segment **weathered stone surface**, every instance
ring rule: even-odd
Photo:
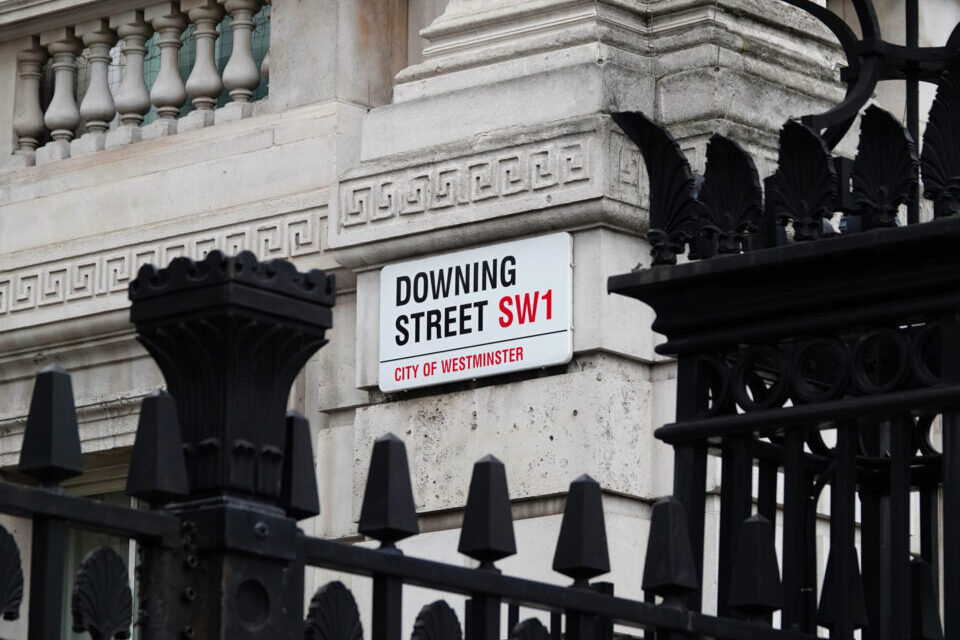
[[[563,374],[535,377],[506,385],[493,384],[408,399],[395,399],[355,410],[354,485],[361,492],[372,441],[391,430],[406,441],[417,508],[428,512],[464,505],[472,462],[489,453],[505,462],[512,498],[562,493],[571,479],[584,472],[601,479],[605,489],[648,498],[665,492],[670,475],[652,474],[656,452],[665,446],[652,441],[647,430],[636,426],[648,421],[651,409],[650,366],[607,355],[576,357]]]

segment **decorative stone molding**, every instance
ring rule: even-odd
[[[215,248],[233,254],[243,250],[251,250],[264,259],[279,257],[294,257],[321,252],[321,218],[325,212],[320,208],[288,215],[257,220],[104,250],[40,264],[26,265],[11,271],[0,272],[0,330],[6,330],[8,324],[22,325],[19,316],[41,308],[65,304],[72,301],[103,296],[116,296],[117,304],[125,305],[127,287],[143,263],[166,264],[179,255],[199,260]]]
[[[603,115],[528,131],[520,138],[527,141],[518,145],[515,133],[504,131],[481,145],[454,144],[417,154],[421,161],[405,156],[386,158],[350,172],[340,181],[336,202],[331,211],[329,241],[331,249],[343,249],[369,243],[382,243],[398,237],[436,233],[446,228],[523,214],[525,218],[540,220],[543,231],[558,223],[556,219],[548,221],[542,210],[604,198],[626,205],[634,212],[634,225],[639,229],[642,223],[637,207],[642,206],[645,181],[641,180],[639,154]]]

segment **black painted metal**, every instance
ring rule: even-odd
[[[831,638],[875,640],[952,637],[960,633],[960,557],[951,541],[960,533],[960,453],[955,406],[960,398],[960,291],[954,278],[960,263],[952,249],[960,240],[960,100],[959,31],[943,49],[920,49],[909,32],[905,48],[882,42],[871,2],[854,0],[864,36],[861,42],[829,12],[803,0],[790,1],[819,17],[837,34],[851,58],[848,100],[826,114],[783,125],[777,172],[764,180],[763,207],[752,207],[751,224],[738,227],[730,215],[718,219],[708,202],[753,202],[757,181],[750,171],[732,171],[744,160],[707,153],[706,175],[719,174],[711,163],[723,163],[726,179],[716,184],[726,195],[706,194],[670,134],[641,113],[619,113],[613,118],[640,147],[650,176],[650,232],[652,266],[610,278],[607,290],[642,300],[656,311],[654,329],[667,338],[656,350],[678,358],[677,420],[655,432],[675,449],[674,497],[687,519],[700,582],[705,521],[704,452],[716,453],[721,462],[717,612],[769,625],[772,611],[782,609],[780,627],[811,634],[827,627]],[[832,157],[831,147],[848,127],[881,77],[908,81],[908,127],[873,105],[860,119],[860,143],[855,160]],[[922,162],[917,153],[916,84],[921,80],[937,80],[938,90],[925,135]],[[782,585],[772,549],[779,473],[783,473]],[[816,513],[828,505],[821,497],[829,486],[829,543],[825,551],[816,545]],[[919,225],[918,170],[933,213],[933,221]],[[910,518],[920,521],[919,559],[912,556]],[[943,453],[933,446],[929,432],[937,419],[943,426]],[[906,2],[908,30],[917,30],[917,2]],[[944,629],[941,635],[938,579],[944,583]],[[943,490],[943,548],[940,552],[939,492]],[[826,576],[817,580],[818,555],[826,552]],[[735,233],[739,245],[715,243]],[[685,604],[693,609],[701,603],[687,595]],[[662,553],[671,548],[656,536]]]
[[[653,505],[641,601],[615,596],[613,584],[594,580],[610,570],[601,485],[584,475],[570,484],[552,567],[574,582],[564,586],[503,575],[494,563],[517,552],[505,467],[487,456],[474,466],[458,549],[480,565],[475,568],[405,556],[396,544],[420,532],[404,442],[389,433],[374,443],[357,531],[381,543],[377,549],[305,536],[296,521],[320,513],[309,427],[303,415],[285,412],[291,384],[306,359],[323,345],[332,321],[334,282],[322,272],[298,273],[291,263],[212,253],[199,262],[176,258],[165,270],[145,266],[129,289],[138,337],[161,367],[168,389],[143,400],[126,492],[150,507],[137,510],[66,495],[58,483],[83,472],[70,375],[55,367],[39,372],[27,424],[19,469],[40,486],[0,485],[0,512],[32,518],[29,640],[60,638],[67,527],[81,527],[137,540],[140,638],[361,640],[365,635],[355,595],[339,580],[320,587],[303,614],[306,566],[372,578],[370,636],[375,640],[401,640],[405,587],[423,587],[464,598],[463,615],[441,599],[423,608],[413,623],[413,640],[613,640],[614,623],[656,640],[800,640],[828,627],[831,638],[940,640],[960,635],[960,533],[960,311],[960,171],[960,26],[943,48],[917,47],[918,1],[906,0],[907,46],[885,43],[870,0],[853,0],[863,39],[827,10],[807,0],[786,0],[818,17],[836,34],[849,58],[847,99],[830,112],[783,125],[778,171],[761,181],[750,155],[730,138],[711,137],[703,180],[695,175],[671,134],[638,112],[612,116],[641,150],[651,179],[650,227],[653,267],[610,278],[609,290],[645,301],[658,313],[654,328],[668,338],[657,350],[678,359],[676,422],[657,429],[657,436],[674,447],[674,495]],[[89,554],[77,574],[72,602],[73,628],[99,640],[130,637],[133,599],[123,559],[106,547]],[[855,119],[879,79],[908,81],[907,128],[875,106],[863,113],[856,159],[833,158],[831,149]],[[0,527],[0,615],[9,621],[19,616],[24,586],[21,555],[12,536]],[[707,466],[710,452],[721,458],[718,558],[705,563],[708,525]],[[918,160],[917,84],[932,79],[940,83]],[[817,548],[817,504],[828,487],[831,518],[828,554]],[[897,228],[899,213],[918,223],[918,166],[935,221]],[[716,616],[701,614],[706,567],[717,567]],[[919,499],[920,557],[912,557],[909,526],[915,494]],[[942,452],[931,443],[931,427],[939,417],[943,428]],[[520,619],[531,608],[547,613],[549,629],[536,618]],[[939,580],[943,578],[944,620],[940,621]],[[775,551],[780,520],[782,572]],[[825,559],[826,577],[818,582],[817,565]]]
[[[742,524],[756,542],[738,550],[757,571],[739,569],[731,603],[744,620],[716,618],[688,609],[686,602],[697,595],[702,564],[702,519],[672,497],[655,505],[643,589],[662,602],[641,602],[615,596],[612,583],[590,581],[610,570],[600,484],[585,475],[571,482],[552,566],[574,582],[568,587],[502,575],[493,563],[516,552],[505,467],[490,455],[477,462],[471,481],[459,549],[480,564],[476,569],[405,556],[395,544],[419,532],[405,445],[389,433],[374,444],[358,530],[382,543],[378,550],[308,537],[297,531],[295,519],[316,514],[318,504],[307,422],[280,403],[305,355],[319,347],[331,318],[332,284],[322,273],[299,274],[286,263],[260,263],[247,253],[230,259],[215,252],[198,264],[179,258],[163,271],[145,266],[132,288],[133,312],[142,339],[161,364],[172,393],[154,393],[143,401],[127,492],[143,499],[151,509],[137,510],[66,495],[55,483],[75,472],[79,458],[75,449],[39,447],[29,452],[29,470],[46,483],[39,487],[0,485],[0,512],[32,517],[34,536],[30,613],[30,639],[60,637],[66,527],[77,526],[136,539],[139,544],[139,636],[145,640],[177,638],[297,638],[358,640],[364,636],[354,595],[340,582],[329,583],[315,594],[303,619],[304,569],[309,565],[373,578],[371,638],[399,640],[403,632],[402,606],[405,586],[421,586],[467,598],[463,619],[443,601],[424,607],[414,626],[413,638],[483,638],[612,640],[615,623],[666,638],[785,640],[804,636],[770,628],[771,584],[778,581],[767,520]],[[99,640],[130,637],[132,602],[125,563],[112,549],[100,548],[85,559],[76,580],[72,602],[73,628]],[[51,369],[39,375],[28,431],[65,433],[66,443],[79,443],[68,373]],[[18,615],[23,584],[17,547],[9,536],[0,535],[0,587],[6,619]],[[696,480],[688,489],[695,505],[705,486],[706,447],[689,447]],[[691,398],[711,385],[715,368],[695,366]],[[750,439],[738,439],[741,481],[749,485]],[[520,622],[520,610],[539,609],[550,614],[550,631],[534,618]],[[242,414],[222,405],[241,392],[251,413]],[[689,512],[699,528],[695,536],[687,524]]]

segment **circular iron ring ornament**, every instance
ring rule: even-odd
[[[746,411],[769,409],[782,406],[786,400],[789,387],[787,371],[789,371],[788,359],[784,349],[771,346],[761,346],[749,349],[741,355],[733,371],[733,390],[737,404]],[[768,386],[762,375],[762,371],[776,376],[775,381]]]
[[[913,367],[913,372],[919,382],[925,386],[935,386],[942,382],[940,366],[940,324],[933,323],[924,327],[911,338],[911,360]],[[935,358],[935,365],[931,368],[931,361]]]
[[[857,389],[866,394],[882,394],[893,390],[903,383],[910,368],[911,352],[910,344],[901,332],[891,329],[882,329],[869,332],[861,337],[854,348],[852,362],[852,380]]]
[[[848,384],[851,361],[850,351],[845,343],[835,338],[815,338],[804,341],[799,345],[791,368],[792,388],[795,398],[802,403],[815,403],[830,400],[841,396]]]
[[[702,364],[708,366],[710,370],[709,383],[709,398],[703,414],[704,417],[712,417],[719,414],[729,405],[733,395],[731,389],[731,373],[729,368],[718,358],[711,356],[705,356],[699,359]]]

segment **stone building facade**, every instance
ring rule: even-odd
[[[787,118],[824,110],[842,98],[840,48],[816,20],[778,0],[273,0],[267,10],[262,0],[0,0],[0,467],[14,473],[35,372],[54,361],[73,373],[87,472],[69,487],[80,494],[109,496],[122,490],[141,398],[164,381],[135,339],[127,315],[126,288],[141,264],[249,248],[262,258],[291,258],[301,270],[321,268],[337,276],[337,307],[329,344],[304,368],[290,402],[311,420],[323,514],[302,525],[311,534],[357,541],[356,524],[371,442],[389,430],[407,441],[423,534],[400,545],[410,554],[456,559],[457,528],[473,461],[490,452],[507,463],[520,555],[501,564],[506,572],[547,578],[566,485],[584,472],[602,484],[617,592],[638,597],[649,507],[671,488],[671,451],[653,440],[652,429],[672,419],[674,365],[653,352],[652,315],[633,302],[605,295],[605,278],[647,261],[644,170],[637,151],[612,123],[609,112],[639,109],[669,126],[696,167],[702,168],[706,140],[716,131],[733,137],[757,158],[761,176],[775,169],[777,132]],[[565,365],[396,393],[378,390],[379,273],[392,262],[566,230],[573,238],[573,359]],[[922,6],[923,45],[941,43],[960,16],[958,0],[937,0]],[[902,29],[902,2],[876,2],[891,35]],[[902,115],[896,90],[881,88],[878,100]],[[23,637],[25,626],[0,622],[2,637]],[[26,553],[28,524],[10,520]],[[76,534],[77,555],[92,542]],[[157,60],[153,74],[142,60]]]

